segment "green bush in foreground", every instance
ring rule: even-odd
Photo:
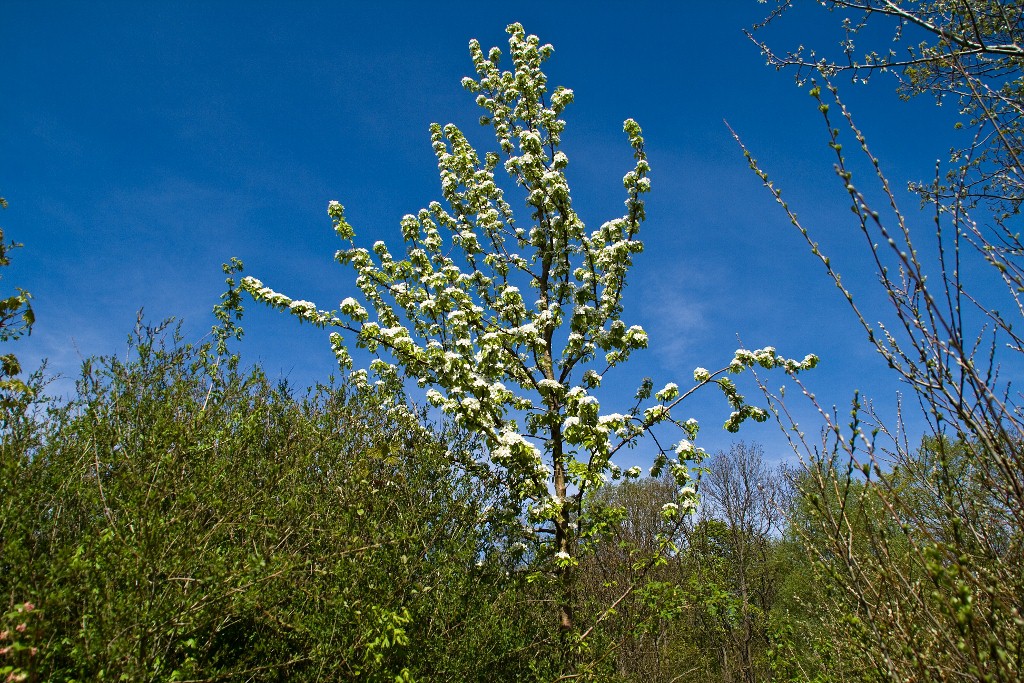
[[[490,482],[458,464],[469,460],[463,435],[434,432],[404,414],[383,410],[371,391],[324,385],[300,401],[256,370],[246,374],[217,359],[210,346],[192,347],[166,328],[139,327],[131,340],[129,360],[95,358],[84,363],[75,398],[64,403],[24,397],[0,418],[0,592],[14,603],[33,602],[32,658],[18,660],[28,680],[500,680],[501,670],[519,680],[534,639],[530,603],[512,600],[518,574],[502,553],[501,529],[485,524],[485,506],[494,501]],[[43,382],[32,378],[37,397]]]

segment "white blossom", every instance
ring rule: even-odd
[[[656,400],[665,402],[670,401],[678,397],[679,393],[679,388],[677,384],[673,383],[667,383],[664,388],[655,395]]]
[[[566,388],[562,384],[555,380],[545,378],[537,382],[538,388],[544,389],[550,391],[560,391]]]

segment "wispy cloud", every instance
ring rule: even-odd
[[[706,314],[707,307],[703,302],[688,297],[677,284],[668,283],[650,278],[644,278],[645,282],[641,283],[644,295],[638,309],[650,339],[650,351],[658,363],[668,370],[675,372],[692,370],[696,347],[701,339],[706,337],[709,326]]]

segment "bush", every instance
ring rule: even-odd
[[[131,339],[129,359],[99,358],[85,361],[74,398],[66,402],[26,397],[0,421],[0,591],[15,603],[34,602],[36,655],[21,666],[31,680],[338,680],[407,680],[421,675],[432,680],[498,680],[498,671],[522,672],[535,628],[529,605],[514,600],[519,572],[506,572],[501,551],[504,529],[485,520],[494,487],[484,474],[459,464],[471,461],[472,440],[383,405],[373,391],[339,385],[321,386],[299,401],[284,385],[274,386],[259,369],[244,373],[205,346],[186,345],[174,329],[140,325]],[[30,380],[35,396],[42,396],[44,383],[38,373]]]

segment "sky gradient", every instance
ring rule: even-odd
[[[328,200],[341,201],[362,245],[383,239],[400,254],[399,219],[441,196],[427,129],[431,122],[457,122],[482,149],[493,139],[475,123],[480,112],[459,82],[473,71],[466,46],[470,38],[508,49],[504,26],[516,20],[556,49],[546,68],[550,83],[575,90],[563,138],[575,206],[591,229],[622,213],[622,177],[632,164],[621,121],[630,116],[642,125],[652,170],[642,253],[630,278],[626,319],[647,329],[651,346],[618,372],[623,391],[645,376],[686,386],[696,365],[714,369],[727,364],[735,348],[774,345],[786,357],[817,353],[823,361],[807,380],[821,401],[845,413],[856,388],[891,414],[899,387],[869,346],[838,293],[746,163],[724,121],[733,127],[769,172],[870,311],[881,296],[832,164],[821,116],[792,74],[775,72],[741,31],[763,17],[767,6],[748,0],[662,8],[660,3],[454,3],[324,3],[221,2],[41,3],[9,0],[0,29],[0,63],[4,64],[0,118],[0,193],[11,203],[0,219],[8,238],[24,243],[4,276],[4,292],[17,285],[33,293],[38,322],[31,337],[14,347],[28,369],[48,357],[51,370],[73,378],[84,356],[122,353],[140,307],[151,322],[176,315],[192,341],[208,331],[224,279],[219,266],[234,255],[270,287],[329,309],[356,291],[351,272],[332,261],[339,244],[326,214]],[[880,79],[865,87],[843,84],[845,97],[895,185],[928,177],[951,144],[951,113],[925,101],[900,102],[891,81]],[[335,368],[325,333],[247,301],[243,358],[300,387],[326,378]],[[842,37],[837,17],[810,5],[764,36],[782,49],[803,43],[832,49]],[[689,409],[704,425],[699,443],[711,451],[735,439],[720,428],[730,409],[710,388]],[[776,425],[746,426],[738,437],[765,443],[770,460],[790,458]],[[810,432],[818,429],[808,406],[798,405]]]

